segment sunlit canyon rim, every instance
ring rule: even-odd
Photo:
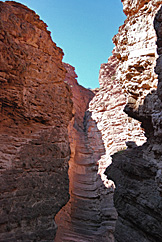
[[[62,62],[63,52],[52,40],[46,25],[34,12],[23,5],[12,1],[0,2],[0,24],[1,28],[0,37],[1,58],[0,65],[0,105],[1,109],[0,122],[0,179],[1,183],[0,212],[0,241],[79,241],[86,242],[90,241],[127,242],[162,242],[162,149],[161,145],[162,133],[162,116],[161,112],[162,104],[161,84],[162,80],[162,64],[161,60],[162,46],[162,12],[160,8],[162,1],[154,0],[142,0],[134,1],[122,0],[124,12],[127,18],[113,39],[115,47],[107,63],[101,65],[99,76],[100,87],[90,91],[78,84],[75,68],[68,64]]]

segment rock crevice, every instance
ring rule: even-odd
[[[108,240],[113,242],[113,234],[116,218],[116,212],[112,204],[113,186],[108,190],[103,184],[100,176],[98,173],[98,165],[101,158],[105,151],[100,131],[98,130],[96,122],[92,118],[92,114],[88,109],[90,102],[94,96],[93,92],[84,88],[78,84],[75,78],[77,77],[74,72],[74,68],[67,64],[64,64],[68,72],[67,73],[65,81],[70,85],[73,95],[74,111],[75,114],[73,119],[69,126],[69,136],[71,151],[71,157],[69,162],[70,196],[70,200],[66,206],[60,211],[56,217],[56,221],[58,225],[58,231],[56,237],[56,242],[63,241],[98,241],[99,239],[102,241]]]

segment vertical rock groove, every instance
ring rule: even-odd
[[[99,239],[102,241],[108,240],[113,241],[113,234],[116,217],[116,212],[113,206],[112,198],[113,192],[113,186],[108,190],[103,184],[100,176],[98,173],[98,162],[105,151],[101,135],[97,127],[96,123],[91,117],[91,113],[88,109],[89,103],[94,96],[93,92],[84,88],[78,84],[75,78],[74,68],[67,64],[64,64],[68,72],[65,80],[71,87],[73,95],[74,110],[75,114],[73,119],[69,127],[69,137],[71,149],[71,158],[69,163],[70,195],[70,200],[66,206],[62,209],[56,217],[56,221],[58,225],[58,232],[55,241],[98,241]]]

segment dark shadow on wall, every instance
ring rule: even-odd
[[[54,216],[67,202],[69,198],[68,189],[69,184],[68,175],[68,162],[70,153],[67,135],[66,127],[46,127],[48,126],[39,125],[40,130],[35,133],[33,129],[32,135],[20,135],[18,128],[16,134],[15,133],[16,129],[11,129],[9,133],[5,132],[1,133],[0,138],[1,167],[0,186],[0,205],[1,209],[0,216],[0,241],[47,241],[51,241],[54,239],[56,231],[56,225],[54,221]],[[21,128],[23,127],[23,132],[28,131],[21,124]]]
[[[107,176],[115,182],[116,188],[114,194],[114,203],[118,213],[118,218],[115,231],[115,238],[117,242],[126,241],[124,242],[134,241],[155,242],[162,241],[162,235],[161,231],[162,225],[162,180],[162,173],[161,169],[162,165],[162,152],[161,148],[162,138],[161,114],[162,102],[161,74],[162,70],[161,57],[161,53],[162,43],[161,39],[162,27],[162,6],[156,15],[154,22],[154,26],[157,34],[158,54],[160,55],[157,61],[155,70],[158,75],[158,86],[156,92],[155,90],[146,96],[143,105],[139,106],[138,110],[134,114],[134,110],[127,106],[125,110],[131,117],[141,121],[147,137],[147,142],[141,146],[132,148],[113,155],[113,161],[106,171]]]

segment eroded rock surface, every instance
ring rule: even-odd
[[[100,88],[96,92],[95,96],[90,103],[89,109],[92,113],[92,118],[96,121],[98,129],[100,130],[104,144],[106,152],[102,159],[99,163],[99,171],[105,184],[105,185],[109,186],[110,181],[105,180],[104,176],[104,172],[107,166],[111,164],[111,155],[118,151],[122,150],[126,148],[125,141],[133,141],[140,145],[144,143],[145,139],[144,135],[139,122],[128,117],[123,111],[127,101],[126,96],[125,96],[120,83],[117,77],[117,72],[119,64],[119,61],[116,56],[112,55],[108,60],[108,63],[102,64],[100,70],[99,78]]]
[[[157,76],[154,71],[157,56],[156,51],[156,36],[155,31],[153,25],[154,18],[157,11],[159,7],[162,3],[162,1],[158,0],[138,0],[132,1],[126,0],[122,0],[124,12],[127,16],[125,22],[119,29],[118,35],[114,36],[113,41],[116,46],[114,50],[119,62],[118,70],[117,71],[119,80],[121,84],[122,88],[126,95],[128,100],[126,109],[128,109],[127,112],[129,111],[129,115],[131,115],[132,109],[137,110],[142,103],[147,94],[152,90],[156,88],[157,84]]]
[[[117,76],[117,72],[119,64],[119,61],[115,55],[109,58],[107,63],[101,65],[100,73],[99,77],[100,87],[98,90],[95,90],[95,96],[91,101],[89,105],[89,109],[92,113],[92,118],[97,124],[97,129],[101,132],[104,145],[105,149],[105,153],[98,162],[99,166],[98,171],[106,188],[106,193],[104,197],[103,196],[104,203],[111,212],[114,216],[116,213],[114,206],[112,197],[114,189],[114,185],[112,179],[107,179],[104,174],[106,167],[111,164],[111,155],[118,151],[126,149],[126,143],[128,147],[129,146],[134,146],[143,144],[145,141],[144,133],[140,126],[140,122],[134,120],[124,113],[123,110],[126,104],[127,100]],[[110,219],[112,218],[107,218],[107,220],[113,229],[111,229],[114,231],[115,222]]]
[[[107,170],[108,177],[115,181],[116,187],[114,197],[115,206],[118,213],[118,217],[115,234],[116,240],[120,242],[124,241],[128,242],[131,241],[135,242],[136,241],[153,242],[162,241],[162,235],[161,231],[162,227],[162,155],[161,142],[162,138],[161,121],[162,96],[161,85],[161,75],[162,71],[161,64],[161,52],[162,44],[161,40],[162,36],[162,10],[161,8],[156,16],[154,24],[157,35],[157,44],[159,57],[156,64],[156,72],[158,75],[158,86],[157,90],[151,91],[145,98],[143,104],[139,106],[137,110],[131,109],[131,115],[142,122],[142,126],[144,127],[147,138],[147,142],[140,147],[130,148],[114,155],[112,165]],[[161,1],[149,1],[148,6],[159,6],[155,3],[161,3]]]
[[[67,64],[64,64],[68,72],[66,76],[65,82],[69,83],[72,90],[75,115],[69,127],[69,135],[71,151],[71,156],[69,164],[70,166],[69,170],[70,188],[70,200],[66,206],[60,211],[56,217],[56,221],[58,225],[58,230],[55,241],[57,242],[62,241],[82,241],[86,242],[93,241],[114,241],[113,234],[115,226],[116,216],[116,212],[113,206],[113,202],[112,198],[113,194],[113,184],[111,183],[108,190],[103,184],[101,177],[98,173],[98,163],[100,162],[101,156],[105,154],[105,150],[100,131],[98,130],[96,122],[91,118],[92,114],[88,109],[90,100],[94,97],[94,93],[90,90],[85,89],[77,83],[76,76],[74,68]]]
[[[70,151],[67,126],[72,117],[72,106],[71,93],[67,84],[63,81],[65,77],[66,71],[62,62],[63,52],[51,39],[50,34],[45,23],[39,19],[35,12],[20,4],[8,1],[4,3],[0,1],[0,24],[1,28],[0,37],[0,84],[0,164],[0,208],[0,241],[53,241],[56,230],[54,219],[55,214],[66,204],[69,198],[68,187],[69,187],[68,172],[68,163],[70,155]]]

